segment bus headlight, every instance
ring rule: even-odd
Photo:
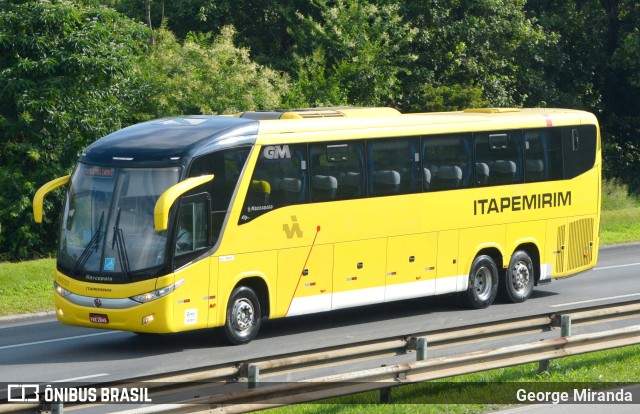
[[[61,286],[56,282],[54,280],[54,288],[58,295],[62,296],[60,297],[65,297],[71,294],[71,292]]]
[[[165,296],[174,291],[184,283],[185,279],[183,278],[173,284],[163,288],[153,291],[130,297],[130,299],[140,303],[147,303],[156,300]]]

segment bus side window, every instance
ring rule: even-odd
[[[290,205],[303,203],[307,201],[308,176],[306,154],[306,144],[286,144],[284,145],[273,145],[263,146],[260,150],[260,154],[252,176],[248,191],[245,198],[243,213],[240,219],[240,224],[250,221],[274,209]]]
[[[547,129],[529,130],[525,131],[524,137],[525,139],[525,182],[534,182],[554,180],[558,180],[563,178],[563,167],[561,139],[559,128],[545,128]]]
[[[447,190],[466,187],[471,185],[473,175],[472,164],[472,154],[470,142],[470,138],[468,134],[454,134],[456,135],[436,136],[425,136],[422,141],[423,175],[423,187],[424,191],[430,191]]]
[[[522,152],[521,131],[499,131],[501,132],[480,133],[474,134],[474,141],[476,157],[476,186],[493,185],[500,185],[518,183],[522,182],[523,175],[522,168]]]
[[[418,150],[418,138],[410,138],[406,139],[380,140],[368,140],[369,156],[369,176],[369,191],[372,196],[399,194],[404,194],[418,191],[422,186],[423,174],[420,173],[420,158]]]
[[[570,127],[562,127],[562,144],[564,163],[564,179],[570,179],[576,177],[592,168],[595,162],[596,149],[597,145],[597,134],[595,125],[579,125]]]
[[[175,239],[175,255],[176,257],[193,253],[206,248],[211,245],[209,230],[209,223],[210,199],[207,193],[203,193],[193,196],[186,197],[182,200],[178,214],[178,224]]]
[[[310,196],[312,202],[360,198],[365,195],[364,153],[364,143],[360,141],[353,141],[346,143],[326,143],[310,144],[309,148],[310,154]]]

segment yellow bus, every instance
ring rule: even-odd
[[[500,293],[508,302],[524,302],[536,286],[595,267],[597,258],[601,183],[601,145],[597,120],[591,113],[561,109],[473,109],[456,112],[404,114],[390,108],[332,108],[245,112],[234,116],[187,116],[156,120],[128,127],[107,136],[87,147],[72,174],[43,185],[34,198],[34,219],[42,222],[44,194],[60,186],[68,188],[61,220],[55,279],[55,312],[63,324],[147,333],[163,333],[224,326],[225,337],[233,344],[247,343],[257,335],[263,318],[277,318],[433,295],[456,294],[471,308],[487,308]]]

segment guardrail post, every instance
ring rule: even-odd
[[[51,413],[54,414],[63,414],[64,411],[63,406],[64,406],[62,402],[53,402],[51,405]]]
[[[565,314],[560,315],[560,319],[561,337],[567,337],[571,336],[571,315]],[[549,370],[550,368],[550,360],[539,361],[539,368],[538,372],[541,373],[547,372],[547,376],[550,376]],[[557,318],[556,323],[557,325]]]
[[[422,361],[427,359],[427,339],[425,338],[417,338],[416,345],[416,361]]]
[[[561,335],[562,337],[566,337],[571,336],[571,315],[568,315],[565,314],[561,315]]]
[[[249,364],[247,368],[248,372],[247,379],[248,377],[248,388],[256,388],[259,381],[259,367],[253,364]]]
[[[379,403],[382,404],[389,404],[391,401],[391,392],[392,388],[390,387],[386,387],[388,388],[381,388],[379,391]],[[380,366],[382,367],[386,367],[386,363]]]

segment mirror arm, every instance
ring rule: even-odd
[[[213,180],[214,175],[204,175],[202,176],[189,178],[167,189],[158,199],[154,208],[154,220],[155,230],[158,232],[166,231],[168,228],[169,213],[172,206],[177,199],[184,194],[192,189],[212,180]]]
[[[70,180],[70,175],[65,175],[67,176],[60,177],[49,182],[40,187],[36,193],[33,199],[33,209],[34,219],[36,223],[42,223],[43,217],[43,208],[44,198],[46,194],[59,187],[66,185]]]

